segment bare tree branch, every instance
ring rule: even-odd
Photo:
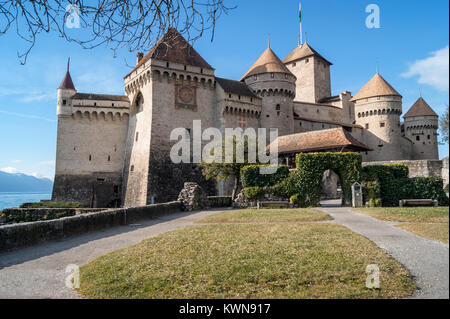
[[[114,52],[122,48],[126,48],[130,51],[147,50],[160,38],[169,27],[177,28],[186,38],[190,42],[202,37],[207,30],[211,30],[211,42],[214,38],[216,23],[222,14],[226,14],[236,7],[226,7],[225,2],[230,0],[78,0],[68,1],[58,0],[0,0],[0,37],[12,30],[14,25],[16,34],[28,44],[27,50],[17,54],[23,65],[35,44],[40,33],[45,32],[54,32],[68,41],[76,43],[87,50],[103,45],[109,46]],[[79,21],[79,27],[88,32],[80,32],[77,27]]]

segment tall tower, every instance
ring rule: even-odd
[[[57,117],[66,116],[72,116],[72,107],[71,98],[76,92],[69,70],[70,66],[70,57],[67,66],[67,70],[65,75],[57,91]]]
[[[300,46],[296,47],[283,61],[286,66],[296,77],[296,92],[295,101],[314,103],[318,103],[321,99],[332,96],[331,95],[330,66],[333,64],[325,59],[310,46],[306,42]]]
[[[364,135],[364,142],[374,150],[363,155],[363,161],[370,161],[397,160],[408,158],[410,149],[406,149],[408,144],[403,138],[401,133],[400,116],[402,112],[402,96],[377,72],[350,101],[355,102],[355,122],[365,128]]]
[[[244,75],[240,80],[245,82],[256,94],[262,98],[261,127],[266,128],[278,128],[278,136],[291,134],[294,132],[293,109],[293,101],[295,94],[295,84],[296,78],[286,67],[271,49],[268,47]]]
[[[438,116],[422,97],[420,97],[403,117],[405,118],[404,127],[404,135],[413,142],[413,159],[439,159],[437,133],[439,120]]]

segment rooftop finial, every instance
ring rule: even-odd
[[[422,97],[422,92],[420,88],[419,87],[419,93],[421,99]]]
[[[70,64],[70,57],[68,57],[67,70],[67,72],[69,72]]]

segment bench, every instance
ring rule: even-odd
[[[427,199],[405,199],[399,201],[399,207],[408,206],[432,206],[436,207],[438,206],[438,202],[437,200]]]
[[[258,201],[257,204],[257,209],[259,209],[263,207],[278,206],[283,206],[290,207],[290,203],[287,201]]]

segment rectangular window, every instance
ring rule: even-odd
[[[139,132],[136,132],[135,140],[137,143],[139,136]]]
[[[64,98],[63,103],[63,105],[66,105],[67,102]]]
[[[385,127],[385,123],[383,122],[381,122],[380,125],[380,127]]]
[[[416,136],[416,140],[419,141],[420,141],[420,136]]]
[[[365,125],[365,129],[369,129],[369,124],[367,122]]]

